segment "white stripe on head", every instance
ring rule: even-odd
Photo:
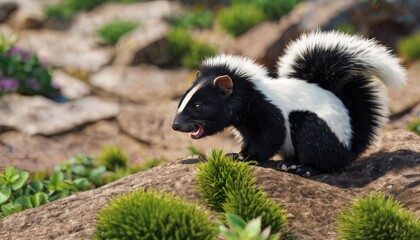
[[[198,84],[191,89],[182,101],[177,111],[178,114],[182,112],[192,97],[192,96],[205,84],[202,83]]]

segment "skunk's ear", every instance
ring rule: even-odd
[[[201,76],[201,72],[199,71],[197,71],[196,74],[196,78],[199,78]]]
[[[214,87],[215,85],[219,90],[219,91],[222,95],[227,97],[228,96],[233,92],[233,82],[231,78],[227,75],[223,75],[216,78],[213,83],[214,83]]]

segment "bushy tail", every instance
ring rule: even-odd
[[[341,99],[349,111],[353,133],[352,144],[352,150],[357,155],[364,151],[374,139],[381,126],[386,122],[388,114],[388,107],[386,103],[385,92],[382,86],[377,84],[376,78],[380,79],[386,86],[401,87],[406,82],[406,75],[397,58],[392,55],[389,50],[374,40],[368,40],[358,36],[352,36],[336,32],[314,32],[305,35],[289,45],[284,54],[278,61],[278,73],[281,78],[296,78],[317,84],[321,87],[332,92]]]

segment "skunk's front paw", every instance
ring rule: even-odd
[[[245,160],[244,156],[240,153],[228,153],[224,156],[234,159],[232,160],[243,161]]]

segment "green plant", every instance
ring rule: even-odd
[[[356,199],[352,205],[346,209],[339,215],[337,229],[339,233],[339,239],[348,240],[361,240],[372,239],[379,240],[383,239],[390,240],[411,240],[420,239],[420,221],[413,216],[413,214],[403,209],[401,204],[396,201],[391,197],[385,198],[385,196],[381,194],[371,194],[363,198]]]
[[[257,217],[261,217],[262,225],[265,228],[269,226],[271,227],[272,232],[276,233],[281,231],[287,224],[287,220],[286,213],[279,204],[270,200],[267,194],[260,188],[253,186],[248,183],[244,182],[240,179],[235,180],[231,179],[226,189],[226,201],[223,205],[224,212],[232,213],[240,216],[247,222]]]
[[[12,191],[16,191],[20,189],[21,189],[26,182],[29,177],[29,173],[24,171],[19,171],[12,167],[7,167],[5,172],[4,173],[0,173],[0,204],[2,204],[9,200],[9,199],[12,195]]]
[[[197,28],[199,29],[208,28],[212,26],[214,18],[214,16],[212,12],[208,10],[199,10],[195,9],[183,15],[179,16],[171,16],[167,18],[167,20],[173,27],[178,28],[178,27],[183,28]]]
[[[234,5],[243,4],[247,4],[253,6],[262,10],[267,19],[272,20],[277,20],[282,16],[286,14],[296,6],[301,0],[234,0],[232,1]]]
[[[50,72],[38,58],[36,55],[30,52],[14,46],[4,35],[0,35],[0,97],[8,93],[17,93],[27,95],[42,95],[53,98],[59,96],[59,90],[53,86]]]
[[[415,119],[411,122],[408,124],[407,129],[414,132],[419,135],[420,135],[420,118],[417,118]]]
[[[266,15],[265,17],[264,11],[259,8],[252,5],[242,4],[235,4],[221,12],[217,17],[217,20],[219,23],[226,31],[234,36],[237,36],[243,34],[251,28],[266,20]]]
[[[99,218],[96,227],[96,239],[214,239],[215,233],[215,228],[211,222],[209,213],[198,208],[197,204],[188,204],[182,199],[175,198],[172,194],[160,193],[153,190],[136,190],[113,199],[99,211]]]
[[[59,3],[55,5],[50,5],[45,7],[44,12],[45,15],[50,19],[69,19],[73,17],[73,15],[79,11],[84,10],[90,10],[103,3],[108,2],[110,1],[108,0],[64,0]]]
[[[240,181],[246,184],[250,187],[254,185],[256,180],[252,176],[252,170],[246,162],[236,162],[224,155],[223,151],[213,149],[206,162],[200,163],[197,165],[198,171],[196,178],[197,178],[198,190],[205,199],[208,206],[213,210],[220,212],[224,212],[223,205],[227,199],[227,194],[229,181],[232,180]]]
[[[401,56],[408,60],[413,60],[420,59],[420,32],[416,33],[406,37],[399,41],[397,48],[399,53],[401,54]]]
[[[97,33],[101,38],[101,42],[108,45],[115,45],[122,36],[132,31],[138,27],[138,24],[134,22],[124,21],[114,21],[116,22],[111,22],[104,25],[97,29]]]
[[[168,39],[169,47],[170,52],[176,64],[181,64],[186,67],[193,68],[197,67],[200,62],[205,58],[216,55],[216,51],[212,47],[207,44],[194,40],[186,29],[180,28],[173,28],[169,33],[167,39]]]
[[[270,226],[262,231],[261,230],[261,217],[253,219],[247,223],[240,217],[234,214],[227,213],[226,216],[228,228],[223,225],[219,225],[219,232],[223,239],[228,240],[276,240],[280,239],[280,234],[276,234],[270,235]]]
[[[112,171],[118,168],[126,168],[129,158],[127,154],[121,149],[117,147],[105,147],[99,155],[98,158],[98,163],[106,167],[106,169]]]
[[[344,23],[339,25],[338,25],[336,29],[338,31],[349,34],[355,34],[357,31],[354,25],[348,23]]]

